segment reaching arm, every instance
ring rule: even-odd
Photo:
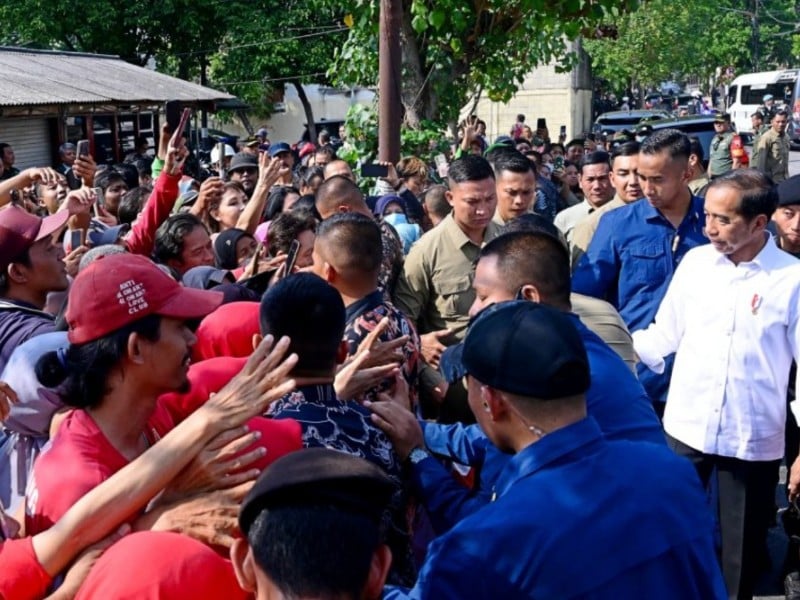
[[[259,178],[252,196],[246,205],[236,224],[236,228],[246,231],[252,235],[260,223],[270,190],[279,178],[287,174],[289,170],[284,167],[280,159],[276,157],[270,159],[267,153],[261,153],[259,157]]]

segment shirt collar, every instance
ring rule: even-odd
[[[447,237],[457,248],[461,248],[467,244],[475,245],[461,229],[455,221],[451,212],[443,221],[440,225],[443,229],[443,235]],[[484,231],[484,241],[490,241],[495,235],[500,226],[491,220]]]
[[[500,475],[496,484],[494,497],[499,497],[505,494],[519,480],[532,475],[557,461],[562,461],[574,454],[586,455],[585,447],[603,442],[602,434],[595,420],[590,416],[575,423],[548,434],[536,442],[531,444],[515,455],[511,459]]]
[[[703,216],[703,211],[704,199],[697,196],[691,195],[690,204],[688,211],[681,223],[681,226],[688,218],[698,222]],[[657,221],[667,222],[666,218],[655,208],[654,208],[646,198],[636,201],[643,202],[643,211],[645,220],[650,221],[659,220]]]
[[[770,271],[774,265],[779,264],[783,254],[785,254],[777,245],[772,235],[767,231],[765,231],[766,242],[764,246],[756,256],[750,261],[742,262],[735,266],[726,255],[719,252],[715,263],[724,265],[733,268],[756,269],[754,270]]]
[[[349,324],[356,316],[368,311],[372,308],[379,306],[383,301],[383,292],[376,290],[366,296],[352,303],[346,307],[346,320]]]

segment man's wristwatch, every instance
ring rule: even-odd
[[[419,447],[415,447],[409,454],[407,458],[407,462],[413,465],[417,464],[431,455],[423,448]]]

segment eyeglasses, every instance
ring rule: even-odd
[[[232,173],[230,174],[239,173],[245,175],[255,175],[259,172],[257,168],[240,168],[230,172]]]

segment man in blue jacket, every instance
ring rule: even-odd
[[[664,444],[605,440],[595,420],[587,415],[585,394],[590,385],[590,365],[574,320],[562,311],[529,301],[509,301],[486,308],[471,324],[464,343],[462,360],[466,369],[470,408],[494,446],[513,455],[497,481],[491,503],[433,542],[413,590],[387,589],[383,598],[597,598],[714,599],[727,597],[714,552],[712,523],[699,482],[690,464],[672,453]],[[388,411],[375,410],[376,420],[390,427]]]
[[[565,246],[552,234],[519,231],[502,235],[483,247],[477,263],[473,283],[476,299],[470,311],[472,317],[491,304],[518,298],[547,305],[566,313],[577,328],[586,348],[591,374],[591,384],[586,393],[587,412],[595,419],[605,438],[666,444],[663,430],[644,389],[619,356],[571,312],[570,293],[569,255]],[[402,415],[408,435],[400,436],[397,430],[386,430],[396,446],[407,444],[425,446],[430,453],[476,468],[479,484],[471,491],[457,483],[439,461],[432,457],[425,459],[420,453],[411,470],[416,490],[425,504],[435,530],[441,534],[487,503],[497,478],[510,457],[493,446],[480,427],[416,422],[411,415]],[[445,377],[451,381],[460,380],[464,373],[460,357],[461,345],[447,350],[442,360]]]

